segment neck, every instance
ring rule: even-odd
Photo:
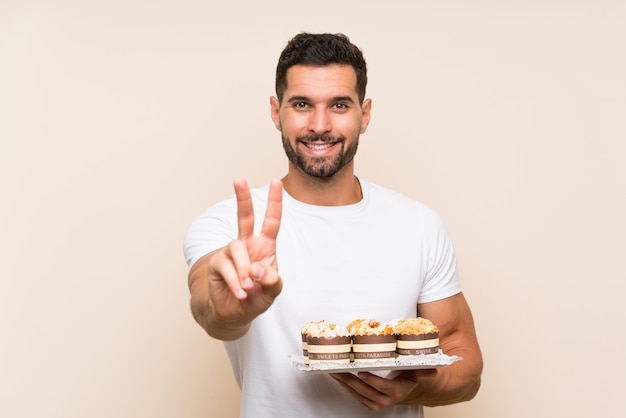
[[[338,173],[334,176],[330,178],[316,178],[306,175],[299,176],[290,171],[282,180],[283,187],[287,193],[297,200],[308,204],[320,206],[343,206],[358,203],[362,198],[362,193],[359,181],[352,173],[341,175]]]

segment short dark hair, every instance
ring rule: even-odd
[[[275,84],[277,99],[281,102],[287,86],[287,72],[289,68],[296,65],[324,66],[333,64],[348,65],[352,66],[356,74],[356,88],[360,103],[364,102],[367,82],[367,66],[362,52],[356,45],[352,44],[346,35],[325,33],[321,34],[301,33],[291,39],[281,53],[276,70],[276,77]]]

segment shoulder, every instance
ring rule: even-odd
[[[420,201],[410,197],[402,193],[371,182],[360,180],[369,204],[375,207],[381,207],[385,210],[391,213],[400,212],[407,212],[412,213],[433,221],[439,222],[441,218],[436,211],[426,204]]]

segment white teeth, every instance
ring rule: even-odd
[[[326,143],[322,144],[307,144],[307,147],[313,150],[321,150],[329,148],[334,144],[331,143]]]

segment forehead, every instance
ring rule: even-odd
[[[296,65],[289,68],[287,72],[287,88],[285,92],[286,99],[290,96],[323,96],[327,95],[334,96],[358,96],[356,89],[356,74],[352,66],[346,65],[333,64],[326,66],[314,66]]]

